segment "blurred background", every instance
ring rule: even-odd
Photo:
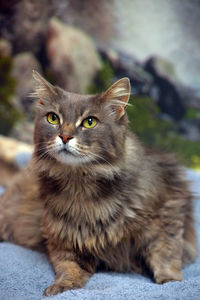
[[[32,143],[34,112],[34,100],[29,97],[34,88],[34,81],[32,77],[32,69],[38,70],[49,82],[58,85],[71,92],[86,93],[96,93],[104,90],[116,80],[126,75],[131,79],[132,91],[131,101],[132,106],[128,108],[131,129],[138,135],[143,143],[153,147],[177,153],[181,161],[190,168],[200,168],[200,0],[194,0],[100,0],[0,0],[0,155],[1,183],[5,184],[4,178],[8,177],[21,166],[26,163],[32,150]]]

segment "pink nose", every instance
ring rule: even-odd
[[[61,134],[63,135],[59,135],[59,136],[62,140],[65,145],[69,140],[73,138],[72,136]]]

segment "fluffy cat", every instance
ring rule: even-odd
[[[196,239],[193,221],[192,202],[193,198],[188,188],[183,169],[171,155],[157,153],[145,148],[128,128],[128,119],[125,111],[130,95],[129,78],[123,78],[111,86],[106,92],[96,95],[80,95],[67,92],[58,87],[54,87],[38,74],[33,72],[37,83],[35,94],[38,100],[36,112],[34,140],[35,148],[32,160],[27,168],[21,172],[0,199],[0,237],[26,247],[37,248],[45,243],[55,272],[55,283],[45,289],[44,295],[53,295],[66,290],[83,287],[95,271],[101,268],[121,272],[135,271],[152,276],[156,283],[161,283],[183,279],[181,269],[184,264],[193,261],[197,254]]]

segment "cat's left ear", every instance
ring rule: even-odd
[[[30,95],[35,97],[39,100],[39,104],[44,104],[45,101],[51,101],[55,98],[57,94],[53,85],[52,85],[41,76],[37,71],[33,70],[33,78],[35,79],[36,83],[35,91]]]
[[[128,103],[130,95],[131,88],[130,87],[130,82],[129,78],[125,77],[116,82],[103,94],[103,98],[111,108],[112,108],[113,114],[115,114],[116,119],[120,119],[125,113],[126,107]]]

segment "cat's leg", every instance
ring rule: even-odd
[[[190,207],[188,207],[186,216],[185,217],[184,227],[183,242],[183,247],[182,264],[185,265],[185,264],[193,262],[196,258],[198,253],[197,245],[197,241],[195,229],[194,224],[193,214],[191,204]]]
[[[55,280],[54,284],[48,287],[44,291],[44,295],[47,296],[54,295],[63,292],[67,290],[79,288],[83,287],[85,284],[94,273],[96,265],[94,261],[92,263],[84,257],[78,257],[73,251],[68,249],[64,250],[53,244],[48,243],[48,247],[50,259],[52,263],[55,273]]]
[[[36,205],[36,203],[29,201],[26,203],[18,203],[16,208],[12,203],[11,199],[10,202],[5,205],[0,204],[0,237],[2,241],[9,241],[27,247],[37,249],[41,249],[43,241],[42,233],[40,229],[40,223],[41,215],[42,211],[40,205]],[[1,201],[7,200],[4,197]]]
[[[183,280],[182,271],[181,273],[182,262],[183,234],[183,230],[179,229],[175,234],[172,231],[171,234],[167,233],[161,229],[156,236],[152,236],[152,237],[149,241],[143,254],[147,264],[150,268],[153,273],[155,281],[160,284],[171,281],[179,281]]]
[[[29,180],[18,177],[12,186],[7,189],[0,197],[0,236],[1,240],[13,242],[20,245],[27,247],[34,248],[40,248],[43,241],[42,233],[40,227],[40,222],[43,211],[42,203],[38,201],[37,192],[37,186],[33,185],[31,181]]]

